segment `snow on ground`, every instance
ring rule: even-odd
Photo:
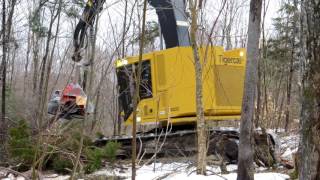
[[[301,136],[293,134],[295,135],[284,136],[280,137],[280,159],[283,164],[286,164],[291,166],[292,168],[294,165],[294,154],[298,151],[299,139],[300,137]]]
[[[69,180],[70,178],[70,176],[69,175],[61,176],[57,175],[59,174],[51,174],[53,175],[48,175],[43,178],[43,180]]]
[[[280,137],[280,149],[281,153],[283,153],[289,149],[296,152],[298,148],[299,142],[299,140],[300,136],[298,135],[288,135],[290,136],[286,136]]]
[[[226,174],[221,174],[220,168],[216,166],[208,166],[207,168],[208,172],[208,176],[197,175],[195,170],[197,169],[189,163],[176,163],[175,162],[166,164],[161,163],[157,163],[140,167],[137,171],[137,180],[154,180],[158,179],[175,180],[195,180],[193,179],[200,180],[236,180],[237,176],[236,171],[238,166],[234,165],[228,165],[227,170],[232,173]],[[98,171],[93,175],[97,175],[118,176],[123,177],[127,179],[131,179],[131,170],[129,165],[127,171],[122,173],[118,170],[109,171],[111,169],[106,169]],[[284,180],[289,178],[289,176],[284,174],[276,173],[255,173],[255,179],[264,180]]]
[[[154,180],[158,179],[175,180],[195,180],[193,179],[200,180],[236,180],[237,176],[236,172],[237,166],[235,165],[228,165],[227,167],[228,171],[230,171],[233,173],[225,174],[220,174],[220,168],[213,166],[208,166],[208,176],[197,175],[195,171],[195,167],[190,166],[190,163],[170,163],[166,164],[158,163],[153,164],[140,167],[137,171],[137,175],[136,180]],[[109,168],[103,169],[95,173],[90,175],[91,178],[97,176],[104,176],[105,178],[110,177],[115,177],[115,176],[130,180],[131,178],[131,170],[129,166],[126,166],[126,170],[124,171],[118,168],[112,170]],[[289,178],[289,176],[284,174],[276,173],[255,173],[255,179],[262,180],[284,180]],[[49,175],[51,176],[47,176],[42,180],[66,180],[70,178],[68,176]],[[7,178],[1,180],[25,180],[21,177],[15,179],[12,175]]]

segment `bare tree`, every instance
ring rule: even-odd
[[[126,42],[125,40],[127,32],[126,28],[127,24],[128,8],[128,0],[125,0],[125,8],[123,24],[122,41],[122,58],[125,58],[126,54],[126,50],[125,46]],[[117,131],[118,135],[121,135],[121,127],[122,123],[121,112],[122,111],[121,107],[118,102],[117,105],[118,110],[117,121],[117,129],[118,129]]]
[[[260,127],[265,128],[263,124],[263,123],[258,122],[260,121],[261,111],[262,90],[262,82],[261,84],[262,78],[261,80],[262,72],[262,64],[261,60],[266,61],[267,55],[266,47],[265,22],[267,11],[269,6],[270,0],[263,0],[263,7],[262,26],[262,48],[260,54],[262,54],[261,59],[258,63],[258,72],[257,91],[257,107],[255,117],[255,127]],[[265,79],[265,75],[264,76],[264,81]],[[265,71],[263,72],[265,73]]]
[[[291,51],[289,67],[289,71],[286,97],[287,99],[286,103],[285,118],[285,131],[288,132],[289,124],[290,111],[292,91],[292,82],[294,71],[294,66],[296,46],[296,33],[298,32],[296,18],[298,15],[297,4],[298,3],[294,1],[293,6],[295,8],[294,13],[294,18],[292,22],[293,31],[290,39],[291,41],[291,49],[290,49]]]
[[[301,11],[300,20],[300,44],[301,54],[300,61],[303,73],[302,82],[302,103],[300,119],[301,131],[301,136],[299,149],[301,158],[300,164],[299,175],[299,180],[318,180],[320,176],[320,114],[319,116],[320,108],[320,66],[320,39],[319,35],[320,31],[320,18],[319,1],[315,0],[303,0],[300,4]]]
[[[262,0],[251,0],[250,5],[249,23],[248,30],[247,55],[247,61],[245,77],[244,92],[243,100],[242,105],[242,110],[240,130],[240,136],[238,162],[238,180],[247,180],[254,179],[253,154],[254,153],[253,146],[253,136],[252,132],[253,128],[253,121],[255,98],[255,92],[257,81],[257,68],[259,57],[259,45],[261,18]]]
[[[12,21],[17,0],[12,0],[9,4],[9,10],[8,19],[6,19],[6,2],[7,1],[3,0],[2,15],[3,13],[2,20],[2,60],[1,65],[2,73],[2,77],[0,76],[2,80],[2,99],[1,108],[0,135],[0,143],[2,144],[6,144],[7,129],[6,114],[6,98],[7,78],[7,55],[9,43],[11,43],[10,40],[12,29]],[[0,160],[3,160],[4,156],[6,155],[5,146],[2,146],[2,148],[0,148]]]
[[[133,112],[132,137],[132,180],[135,180],[136,176],[136,159],[137,153],[136,144],[136,137],[137,109],[138,104],[140,97],[139,98],[140,92],[141,75],[142,71],[142,61],[144,46],[145,34],[146,16],[147,0],[144,0],[143,7],[142,25],[140,38],[139,57],[138,69],[136,74],[135,81],[135,90],[133,98]]]
[[[197,139],[198,137],[197,145],[198,149],[197,160],[197,174],[202,174],[202,175],[206,174],[206,166],[207,144],[207,128],[205,122],[203,105],[203,101],[202,78],[202,65],[200,61],[200,59],[197,42],[196,40],[196,36],[198,29],[198,25],[197,21],[198,17],[198,1],[196,0],[191,0],[189,1],[189,5],[191,12],[191,24],[190,37],[193,54],[195,68],[196,86],[196,101],[197,123]]]
[[[28,70],[30,58],[31,44],[31,29],[30,24],[28,28],[27,47],[26,56],[26,60],[24,68],[24,77],[23,92],[23,96],[25,95],[26,91],[28,74]],[[31,16],[31,12],[29,9],[29,17]]]
[[[44,4],[39,1],[39,2],[34,0],[33,3],[36,7],[32,13],[31,23],[30,26],[32,26],[32,40],[33,64],[33,68],[32,83],[33,95],[36,95],[37,90],[38,78],[39,57],[40,38],[41,30],[41,26],[40,21],[41,23],[41,17],[40,13]]]
[[[50,57],[50,43],[52,40],[52,31],[53,25],[58,16],[59,17],[59,21],[57,25],[57,30],[58,30],[60,22],[60,17],[62,2],[62,0],[59,0],[54,3],[50,10],[51,12],[51,16],[49,24],[49,28],[47,34],[47,38],[44,55],[42,59],[41,69],[41,73],[39,85],[39,89],[38,91],[40,96],[39,97],[37,103],[37,109],[36,114],[38,131],[40,132],[37,141],[37,145],[36,152],[34,158],[32,169],[34,179],[36,176],[36,170],[37,166],[40,171],[42,170],[42,164],[44,160],[45,156],[43,155],[44,153],[45,155],[47,146],[41,146],[44,141],[42,135],[43,121],[45,118],[46,107],[47,99],[47,95],[49,80],[51,69],[52,58],[57,39],[57,38],[58,37],[54,38],[54,44],[52,48],[52,52]],[[43,149],[41,148],[44,147]]]
[[[3,0],[2,5],[2,51],[2,57],[1,68],[2,72],[1,76],[2,82],[2,94],[1,111],[1,115],[0,134],[0,142],[1,144],[5,144],[6,142],[7,130],[6,115],[5,117],[6,110],[5,106],[6,106],[6,98],[5,94],[6,84],[6,54],[7,50],[6,35],[6,2],[7,1]],[[6,152],[5,151],[5,147],[3,146],[1,146],[0,153],[0,160],[3,161],[5,157]]]

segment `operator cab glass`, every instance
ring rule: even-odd
[[[133,98],[135,88],[136,84],[135,77],[133,73],[138,71],[138,63],[134,63],[136,64],[130,64],[120,67],[117,68],[117,74],[119,89],[119,98],[118,96],[119,102],[121,107],[124,112],[124,118],[126,121],[131,114],[133,110],[132,98]],[[139,94],[140,100],[140,101],[144,99],[151,98],[153,97],[152,92],[152,84],[151,69],[151,65],[149,60],[143,60],[142,64]]]

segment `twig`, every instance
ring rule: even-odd
[[[146,150],[144,150],[144,152],[138,162],[138,164],[139,166],[141,162],[146,153]]]
[[[159,153],[163,146],[166,140],[168,133],[170,133],[172,129],[172,124],[168,121],[166,129],[166,134],[165,132],[164,138],[159,148],[155,154],[147,161],[144,165],[148,164],[155,158],[157,153]],[[162,131],[160,135],[157,143],[159,142],[162,135]],[[169,123],[170,125],[170,130],[169,127]]]
[[[225,180],[229,180],[228,179],[210,170],[206,170],[207,172],[211,172],[212,174],[208,176],[215,175]],[[188,176],[189,176],[193,173],[197,171],[195,170],[191,171],[189,174],[188,172]]]
[[[178,144],[174,144],[177,149],[182,156],[186,157],[186,156],[183,152],[177,145]]]
[[[170,134],[170,133],[172,129],[172,123],[170,121],[170,108],[169,106],[168,118],[167,123],[166,130],[162,143],[159,148],[160,149],[157,149],[153,156],[148,160],[150,161],[146,161],[148,162],[144,164],[146,164],[150,163],[155,157],[156,159],[157,153],[159,153],[160,152],[167,138],[167,135]],[[158,144],[160,140],[160,139],[162,136],[163,130],[162,130],[159,136],[157,143],[156,144],[156,148]],[[169,127],[170,124],[170,129]]]
[[[141,154],[142,150],[142,141],[140,136],[138,136],[139,142],[140,142],[139,151],[137,157],[137,159],[140,159]],[[139,161],[140,163],[140,160]]]
[[[225,180],[227,180],[227,178],[223,177],[223,176],[216,173],[210,170],[208,170],[206,171],[213,173],[210,175],[215,175]]]
[[[159,179],[164,179],[171,175],[175,174],[179,172],[178,170],[184,166],[180,166],[175,168],[171,171],[173,172],[167,173],[159,177],[153,178],[156,179],[158,180]]]

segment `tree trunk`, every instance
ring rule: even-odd
[[[61,12],[62,4],[62,0],[59,0],[58,3],[58,7],[57,11],[56,16],[58,16],[58,18],[56,28],[56,32],[54,38],[54,40],[50,56],[49,55],[49,60],[48,65],[46,68],[46,72],[42,96],[43,98],[43,102],[41,107],[42,107],[41,111],[42,113],[46,113],[45,111],[47,102],[48,88],[49,83],[50,79],[51,72],[55,49],[56,47],[58,36],[59,31],[60,27]]]
[[[291,40],[292,40],[291,45],[292,45],[290,61],[289,68],[289,75],[288,79],[287,92],[286,96],[287,100],[286,104],[285,121],[285,130],[287,133],[289,126],[289,121],[290,111],[291,99],[292,81],[294,70],[294,66],[293,68],[294,62],[295,51],[295,47],[296,29],[296,20],[295,22],[294,20],[292,25],[294,28]],[[295,12],[297,11],[296,9]]]
[[[132,178],[130,179],[135,180],[136,178],[136,152],[136,125],[137,113],[137,109],[139,98],[140,86],[142,67],[142,60],[144,45],[145,34],[146,12],[147,4],[147,0],[144,0],[143,14],[142,21],[142,25],[140,41],[139,55],[139,59],[137,75],[135,80],[136,84],[136,86],[133,98],[133,116],[132,135]]]
[[[29,60],[30,53],[31,47],[31,32],[30,34],[31,29],[29,25],[27,45],[26,60],[24,67],[24,79],[23,83],[24,81],[23,88],[23,97],[25,97],[26,90],[28,78],[28,74]],[[29,17],[31,14],[32,13],[29,13]]]
[[[261,88],[262,90],[261,80],[262,82],[261,73],[261,59],[258,63],[258,67],[257,71],[258,75],[257,86],[257,101],[255,117],[255,122],[254,127],[258,128],[259,127],[260,127],[262,123],[260,123],[261,108],[262,104],[261,101],[262,93]]]
[[[253,137],[252,133],[255,98],[255,92],[257,81],[257,68],[259,57],[259,48],[260,28],[261,18],[262,0],[251,0],[250,5],[250,10],[248,32],[247,55],[246,75],[245,80],[244,89],[244,93],[242,105],[242,111],[240,129],[239,156],[238,154],[238,180],[250,180],[254,179],[253,154]]]
[[[47,66],[47,62],[49,54],[50,48],[50,43],[52,39],[52,33],[53,23],[54,23],[56,18],[58,17],[58,13],[54,14],[54,10],[53,10],[50,21],[49,28],[48,30],[46,43],[44,55],[42,59],[40,74],[40,78],[39,87],[38,91],[41,96],[43,93],[43,86],[45,82],[45,74]],[[45,98],[47,97],[42,97]]]
[[[8,18],[6,21],[6,1],[4,0],[3,1],[2,6],[3,4],[2,12],[3,16],[2,17],[2,42],[3,40],[2,47],[2,64],[1,62],[2,70],[2,94],[1,111],[0,132],[0,143],[2,144],[6,144],[7,136],[7,128],[8,128],[6,120],[6,99],[7,73],[7,56],[8,46],[11,34],[12,25],[12,21],[16,3],[16,0],[12,0],[9,4],[10,8]],[[0,161],[5,162],[3,161],[6,155],[5,146],[1,146],[0,151]]]
[[[18,48],[15,46],[14,46],[12,59],[11,60],[11,72],[10,79],[9,88],[13,90],[14,88],[14,83],[15,63],[17,51]]]
[[[261,104],[262,96],[262,82],[261,84],[262,78],[261,79],[262,74],[262,70],[261,66],[262,66],[261,60],[266,61],[267,51],[265,33],[265,20],[268,7],[268,5],[266,5],[266,0],[263,0],[263,11],[262,28],[262,47],[260,51],[260,54],[262,54],[260,61],[258,61],[258,72],[257,91],[257,107],[255,117],[255,126],[253,127],[260,127],[265,128],[263,124],[264,123],[260,123],[261,112],[262,102]]]
[[[203,103],[202,80],[202,65],[200,61],[200,59],[196,38],[197,31],[198,29],[198,25],[197,21],[198,15],[197,9],[198,5],[197,4],[197,0],[191,0],[189,1],[189,5],[191,12],[191,22],[190,39],[193,52],[193,56],[195,65],[196,89],[196,98],[197,124],[197,146],[198,150],[197,157],[197,174],[200,174],[205,175],[206,173],[206,165],[207,145],[207,134],[205,120],[204,116]]]
[[[40,33],[35,30],[34,29],[32,33],[32,37],[33,61],[33,67],[32,84],[33,96],[37,96],[38,95],[37,91],[38,77],[39,59],[40,43]],[[37,16],[39,18],[39,22],[41,17],[40,13],[42,6],[41,2],[39,2],[33,1],[35,8],[33,13],[35,13],[34,17],[35,16]],[[37,3],[39,4],[36,4]]]
[[[125,58],[126,54],[125,43],[126,42],[125,40],[127,31],[126,29],[127,23],[126,25],[127,20],[128,8],[128,0],[125,0],[125,11],[123,23],[123,27],[122,40],[122,58]],[[114,128],[117,128],[117,131],[116,131],[118,135],[121,135],[121,128],[122,124],[121,113],[122,110],[121,109],[119,101],[117,104],[116,102],[117,112],[118,112],[117,117],[115,117],[117,121],[117,127]]]
[[[127,14],[128,4],[128,0],[125,0],[125,11],[123,23],[123,27],[122,38],[122,58],[125,58],[126,53],[125,46],[126,31],[127,33],[126,28]]]
[[[47,69],[47,67],[51,69],[51,67],[46,63],[48,59],[49,55],[50,47],[50,43],[52,39],[52,31],[53,23],[60,13],[61,0],[54,2],[52,9],[53,8],[55,9],[51,10],[51,15],[49,27],[47,35],[46,47],[45,48],[45,53],[42,60],[41,71],[41,73],[38,92],[39,92],[39,97],[37,101],[36,117],[37,119],[36,123],[39,133],[40,131],[39,136],[37,140],[36,149],[33,161],[32,168],[32,178],[34,179],[36,176],[36,168],[38,168],[40,172],[42,170],[42,166],[44,159],[44,157],[42,153],[46,153],[47,147],[48,146],[44,145],[43,146],[44,138],[42,135],[42,129],[44,125],[43,121],[45,116],[46,110],[47,95],[48,87],[48,83],[45,78],[47,75],[48,79],[51,71]],[[56,8],[57,4],[58,5],[59,5],[57,11]],[[59,26],[59,22],[58,25],[56,26]]]
[[[301,153],[301,157],[299,175],[299,180],[317,180],[320,178],[318,175],[320,174],[318,166],[320,162],[320,111],[320,53],[320,39],[319,35],[320,31],[320,20],[319,1],[318,2],[318,7],[315,0],[303,0],[300,5],[301,9],[300,38],[300,46],[301,52],[300,63],[302,63],[303,70],[302,89],[302,103],[300,119],[301,131],[301,141],[299,147]]]
[[[32,82],[33,86],[32,87],[33,91],[33,95],[36,95],[37,90],[38,74],[39,58],[39,34],[37,32],[33,32],[32,35],[33,52],[33,75]]]
[[[266,66],[267,66],[265,62],[263,64],[263,88],[264,94],[263,92],[264,96],[263,95],[264,99],[263,104],[261,111],[262,115],[261,113],[261,119],[265,119],[268,123],[269,108],[268,110],[268,93],[267,89],[266,70]],[[265,128],[269,128],[268,127],[266,123]],[[261,62],[260,64],[262,64]]]
[[[294,47],[292,50],[292,55],[290,60],[289,71],[289,75],[288,79],[286,99],[287,99],[286,103],[285,120],[285,132],[288,132],[289,124],[290,109],[291,101],[291,92],[292,86],[293,70],[294,72],[293,68],[294,52]]]
[[[2,92],[1,112],[0,131],[0,142],[2,145],[1,144],[0,151],[0,160],[1,162],[5,162],[6,154],[5,146],[1,146],[4,144],[6,144],[7,134],[7,129],[6,114],[5,116],[6,110],[6,98],[5,94],[6,86],[6,54],[7,50],[6,33],[6,0],[3,0],[2,3],[2,50],[2,60],[1,65],[2,69],[1,76],[0,76],[2,80]]]

